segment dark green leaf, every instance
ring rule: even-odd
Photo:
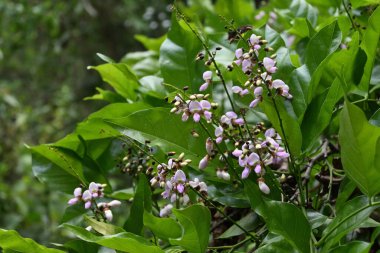
[[[380,179],[380,165],[379,161],[380,153],[380,128],[369,124],[364,114],[357,106],[353,105],[346,100],[341,116],[339,136],[339,140],[341,147],[341,155],[343,167],[350,179],[356,183],[362,192],[369,196],[373,196],[380,192],[380,184],[378,183]]]
[[[207,207],[199,205],[194,205],[182,210],[174,209],[173,208],[173,212],[179,221],[183,228],[183,233],[181,239],[170,239],[170,243],[173,245],[177,245],[181,246],[191,253],[204,253],[207,247],[209,239],[209,232],[211,219],[211,215],[209,210]]]
[[[247,231],[251,231],[255,228],[255,224],[257,220],[257,215],[254,213],[249,213],[238,221],[237,220],[237,224],[241,226]],[[240,235],[245,233],[245,232],[235,225],[233,225],[227,229],[223,234],[218,237],[218,239],[229,238],[231,237]]]
[[[325,59],[331,54],[336,51],[340,44],[342,39],[342,35],[340,30],[336,21],[321,29],[316,35],[312,37],[306,49],[306,59],[305,63],[308,68],[310,73],[314,73],[320,63]]]
[[[252,209],[261,216],[265,220],[269,230],[272,232],[282,236],[295,248],[304,253],[310,252],[310,246],[311,228],[309,223],[302,211],[292,204],[275,201],[268,201],[264,200],[257,185],[248,179],[244,181],[244,185],[246,193],[250,201]]]
[[[160,51],[160,58],[159,60],[161,68],[161,72],[165,83],[168,83],[180,88],[186,86],[190,86],[190,92],[197,92],[200,86],[203,82],[202,75],[204,68],[203,64],[200,62],[196,63],[195,60],[197,54],[201,51],[202,47],[200,42],[184,23],[183,21],[176,21],[176,14],[173,14],[172,21],[172,26],[168,34],[167,38],[162,45]]]
[[[371,117],[369,121],[369,123],[375,126],[380,127],[380,109],[378,109]]]
[[[97,245],[97,244],[84,241],[80,240],[70,240],[64,244],[64,247],[67,249],[73,250],[77,253],[83,253],[81,252],[92,253],[98,253],[98,252],[100,245]]]
[[[149,184],[146,178],[145,174],[140,174],[138,183],[136,191],[133,202],[131,208],[130,215],[124,225],[125,230],[137,234],[141,234],[143,227],[143,218],[144,210],[151,212],[152,206],[152,198],[151,200],[152,195]]]
[[[166,35],[164,35],[158,38],[151,38],[144,36],[146,35],[137,34],[139,35],[135,35],[135,39],[143,44],[146,49],[149,50],[157,52],[159,52],[161,46],[163,42],[166,38]]]

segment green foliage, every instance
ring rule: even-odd
[[[73,233],[78,239],[61,244],[72,252],[79,252],[85,248],[94,253],[107,248],[122,252],[323,252],[369,252],[377,247],[379,194],[380,134],[378,124],[379,87],[378,8],[352,10],[342,1],[286,0],[253,5],[250,0],[231,1],[193,1],[175,4],[171,18],[172,26],[166,35],[155,39],[140,35],[134,36],[148,51],[129,53],[119,62],[103,54],[97,54],[105,63],[89,68],[96,70],[109,87],[86,99],[104,101],[110,104],[91,114],[70,134],[54,143],[31,147],[34,174],[52,190],[75,195],[62,197],[72,206],[66,208],[61,220],[63,231]],[[15,104],[8,96],[8,104]],[[354,7],[362,6],[353,2]]]

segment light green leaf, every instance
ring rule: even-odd
[[[351,2],[353,8],[357,8],[370,5],[376,5],[380,4],[380,0],[353,0],[349,1]]]
[[[209,239],[209,232],[211,220],[211,215],[209,210],[207,207],[200,205],[194,205],[182,210],[174,209],[173,210],[174,215],[176,216],[183,228],[182,237],[179,239],[170,239],[170,243],[173,245],[177,245],[181,246],[191,253],[204,253],[207,247]]]
[[[174,238],[173,239],[181,237],[182,233],[182,229],[181,227],[174,219],[170,218],[160,218],[155,216],[148,212],[144,211],[144,225],[152,231],[154,235],[162,239],[167,240],[170,238]]]
[[[86,223],[94,229],[94,230],[103,235],[111,235],[124,232],[126,231],[120,227],[115,226],[111,224],[109,224],[102,222],[96,220],[88,216],[84,216]]]
[[[378,183],[380,179],[380,165],[379,161],[380,153],[380,128],[369,124],[364,113],[356,106],[346,101],[341,115],[339,136],[339,140],[341,147],[341,156],[343,167],[350,179],[355,182],[363,193],[369,196],[374,196],[380,192],[380,184]]]
[[[98,236],[86,230],[86,229],[69,224],[64,224],[63,227],[67,229],[76,235],[80,239],[84,241],[95,243],[102,246],[117,250],[124,252],[133,253],[162,253],[163,251],[157,246],[153,245],[143,237],[131,233],[125,232],[112,235],[102,236]]]
[[[87,68],[93,69],[99,72],[104,82],[106,82],[113,87],[115,91],[127,99],[136,100],[137,96],[135,90],[140,86],[138,80],[134,74],[132,73],[127,64],[123,63],[109,63],[96,66],[91,66]]]
[[[33,240],[29,238],[24,238],[17,233],[16,231],[12,230],[8,230],[0,229],[0,249],[7,251],[9,250],[21,253],[64,253],[64,251],[59,250],[50,248],[46,248],[46,247],[37,243]]]
[[[364,71],[363,75],[360,82],[359,89],[366,91],[368,90],[369,85],[371,78],[372,71],[374,64],[376,53],[378,49],[377,45],[380,37],[380,8],[376,8],[376,9],[371,16],[368,21],[367,28],[363,36],[362,42],[360,46],[363,49],[367,56],[367,60],[365,64]],[[358,2],[366,2],[364,1],[355,1]],[[377,0],[377,3],[380,3],[380,1]]]
[[[139,35],[135,35],[135,39],[144,45],[145,48],[152,51],[159,52],[160,48],[162,44],[166,38],[166,35],[164,35],[158,38],[150,38],[144,35],[138,34]]]

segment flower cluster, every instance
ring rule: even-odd
[[[234,62],[236,65],[241,66],[242,70],[249,78],[243,87],[237,86],[232,86],[232,92],[241,96],[244,96],[253,91],[254,99],[250,104],[249,107],[254,108],[262,101],[263,85],[269,90],[274,89],[276,93],[288,99],[292,99],[292,95],[289,92],[289,86],[279,79],[272,80],[272,75],[277,72],[276,62],[273,58],[275,57],[264,57],[260,62],[259,55],[259,51],[267,42],[253,33],[248,41],[250,48],[248,52],[244,52],[243,48],[236,49],[235,53],[236,59]],[[267,47],[264,51],[269,51],[273,49]]]
[[[235,112],[231,111],[225,113],[225,114],[221,116],[218,127],[215,128],[215,132],[214,133],[216,137],[216,143],[220,143],[224,140],[228,140],[230,135],[231,136],[232,136],[239,132],[239,127],[245,124],[243,117],[238,117],[238,116]]]
[[[88,189],[83,192],[83,189],[80,187],[75,188],[74,193],[74,198],[71,198],[68,202],[69,205],[73,205],[79,202],[84,202],[84,206],[87,210],[93,206],[97,209],[104,214],[104,216],[108,221],[112,221],[113,216],[111,211],[110,208],[113,207],[118,206],[122,203],[121,202],[117,200],[113,200],[108,203],[104,202],[99,202],[101,203],[96,204],[95,200],[104,197],[104,191],[103,193],[104,188],[106,185],[93,182],[91,182]]]
[[[265,183],[263,177],[265,173],[264,167],[273,164],[280,164],[286,161],[289,155],[285,150],[280,144],[281,139],[280,137],[273,128],[271,128],[266,130],[263,137],[259,137],[255,138],[253,143],[251,140],[249,140],[243,143],[240,147],[238,142],[237,147],[232,153],[238,160],[239,166],[243,168],[241,176],[243,179],[247,178],[252,171],[256,173],[259,178],[259,186],[265,187],[264,185]],[[269,193],[269,188],[264,192]]]
[[[178,114],[182,113],[182,120],[187,121],[191,116],[195,122],[199,122],[202,115],[206,120],[208,122],[210,122],[212,118],[212,114],[211,110],[213,106],[207,99],[209,95],[199,94],[191,95],[189,100],[184,100],[180,94],[178,94],[173,101],[175,107],[170,112]]]

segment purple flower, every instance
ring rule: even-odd
[[[241,95],[239,96],[243,96],[249,93],[248,89],[243,89],[239,86],[233,86],[232,88],[232,92]]]
[[[214,146],[212,139],[209,137],[208,139],[207,137],[206,144],[206,150],[208,154],[208,155],[212,155],[213,154]]]
[[[254,34],[253,33],[250,37],[249,42],[250,40],[250,43],[254,50],[259,50],[261,48],[260,43],[260,41],[261,37]]]
[[[212,72],[210,71],[205,71],[203,74],[203,79],[206,81],[210,81],[212,78]]]
[[[277,67],[275,67],[276,62],[272,59],[268,57],[265,57],[263,60],[263,64],[268,73],[275,73],[277,71]]]
[[[285,97],[291,99],[292,97],[291,93],[290,95],[289,92],[289,86],[285,84],[282,80],[278,79],[277,79],[272,82],[273,89],[274,88],[279,91],[280,94]]]
[[[85,208],[88,209],[91,207],[92,194],[91,194],[89,190],[88,190],[84,191],[84,192],[82,196],[82,199],[85,203]]]
[[[249,107],[252,108],[256,107],[261,101],[261,98],[257,98],[255,99],[250,103]]]
[[[239,65],[242,63],[243,55],[243,49],[241,48],[239,48],[235,51],[235,55],[237,59],[235,62],[238,66]]]
[[[256,98],[262,96],[263,90],[264,89],[260,86],[258,87],[256,87],[254,91],[254,94]]]
[[[204,91],[208,88],[209,84],[210,83],[206,82],[204,83],[200,86],[199,91]]]
[[[165,207],[161,209],[160,212],[160,217],[165,217],[170,215],[171,213],[171,209],[172,211],[173,205],[171,204],[167,204],[169,205],[163,206]]]
[[[250,168],[247,167],[246,166],[242,172],[242,176],[241,174],[242,179],[244,179],[248,178],[248,177],[250,173]]]

